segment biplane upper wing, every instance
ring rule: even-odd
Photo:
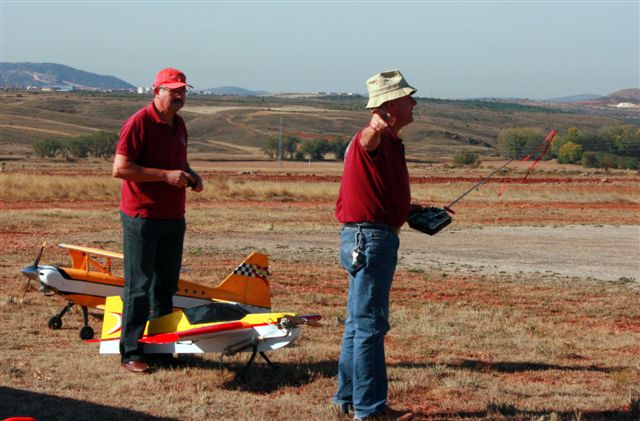
[[[181,308],[186,308],[202,304],[204,300],[214,299],[228,301],[253,307],[252,312],[263,312],[271,308],[268,255],[254,251],[246,258],[221,282],[216,287],[212,287],[180,279],[174,301],[174,306]],[[124,278],[111,274],[111,258],[123,259],[123,254],[105,250],[62,243],[58,245],[68,250],[72,260],[72,268],[62,268],[69,277],[73,279],[97,285],[103,284],[124,287]],[[90,303],[80,303],[94,307],[102,303],[100,297],[107,297],[98,293],[86,294],[96,296]]]
[[[87,247],[68,244],[64,243],[60,243],[59,246],[67,249],[71,252],[76,251],[85,254],[100,256],[115,258],[119,259],[123,259],[124,257],[122,253],[115,252],[96,248]]]

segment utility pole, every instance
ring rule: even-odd
[[[278,155],[278,161],[282,162],[283,156],[283,140],[282,121],[282,117],[280,117],[279,132],[279,136]]]

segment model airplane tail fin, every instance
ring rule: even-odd
[[[123,303],[120,296],[108,296],[106,300],[104,311],[104,316],[102,328],[101,340],[116,339],[120,337],[122,322]]]
[[[265,308],[271,308],[269,277],[268,256],[257,252],[253,252],[229,275],[215,288],[216,292],[215,298],[223,300],[232,301],[254,306]]]

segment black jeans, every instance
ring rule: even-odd
[[[184,219],[158,219],[131,217],[121,212],[120,214],[123,230],[124,254],[124,273],[125,279],[120,350],[122,362],[143,359],[144,345],[138,342],[142,336],[148,319],[170,313],[172,309],[172,300],[177,288],[182,258],[183,244],[186,225]]]

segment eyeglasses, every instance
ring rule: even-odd
[[[160,86],[159,89],[161,89],[167,91],[173,95],[187,95],[188,93],[188,91],[186,87],[183,87],[175,89],[169,88],[164,86]]]

